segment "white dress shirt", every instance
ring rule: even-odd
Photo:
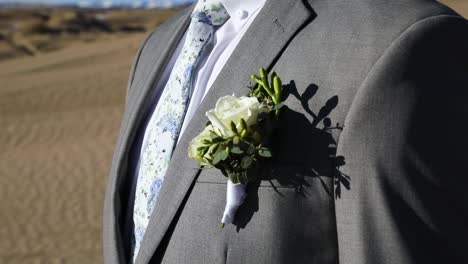
[[[199,62],[194,71],[193,91],[178,140],[180,140],[186,128],[201,102],[210,89],[213,83],[228,59],[264,4],[266,0],[221,0],[230,17],[222,26],[215,31],[213,42],[214,44],[208,56],[204,56],[203,60]],[[141,150],[142,142],[148,121],[139,129],[132,152],[132,162],[129,167],[133,172],[132,184],[129,197],[129,203],[125,229],[125,233],[133,229],[128,224],[133,217],[133,210],[134,194],[138,175]],[[167,82],[172,69],[184,43],[185,38],[184,34],[170,60],[163,72],[160,79],[154,83],[156,89],[163,89]],[[159,97],[155,97],[153,103],[153,112],[158,102]],[[147,113],[147,117],[150,117],[152,113]]]

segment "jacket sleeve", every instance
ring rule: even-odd
[[[345,128],[340,139],[339,154],[346,158],[346,164],[342,171],[351,177],[351,190],[343,194],[342,199],[336,201],[337,224],[341,263],[468,263],[468,23],[464,18],[453,15],[441,15],[423,19],[406,29],[389,47],[376,63],[358,91],[345,123]]]

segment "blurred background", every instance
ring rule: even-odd
[[[121,120],[130,65],[139,46],[147,34],[193,0],[0,0],[0,263],[102,263],[101,231],[102,227],[101,213],[113,149]],[[466,17],[468,16],[468,0],[444,0],[444,2]]]

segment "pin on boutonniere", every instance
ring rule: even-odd
[[[226,224],[233,223],[237,210],[247,197],[246,188],[247,184],[255,179],[255,171],[262,159],[271,158],[270,138],[278,119],[283,100],[281,79],[274,71],[268,76],[263,68],[259,68],[259,76],[251,74],[251,79],[257,84],[247,86],[250,90],[247,96],[237,97],[233,95],[219,98],[214,108],[206,112],[209,121],[203,131],[190,142],[188,153],[190,158],[198,161],[202,169],[213,168],[220,170],[221,174],[227,177],[227,189],[226,204],[222,219],[222,228]]]

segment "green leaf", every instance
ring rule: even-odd
[[[263,89],[269,96],[273,98],[275,96],[274,93],[270,87],[269,83],[268,82],[267,75],[264,68],[260,68],[259,72],[260,74],[260,79],[255,79],[255,80]]]
[[[212,130],[210,130],[210,136],[212,139],[220,137],[217,133]]]
[[[264,68],[262,66],[259,70],[261,81],[262,79],[262,82],[266,84],[267,87],[268,85],[268,81],[266,72]]]
[[[207,139],[203,139],[202,142],[204,144],[211,144],[212,142],[211,141]]]
[[[225,140],[221,137],[216,137],[218,138],[213,138],[212,141],[212,143],[219,143],[224,141]]]
[[[275,104],[279,104],[281,102],[282,92],[282,84],[280,78],[277,76],[276,75],[273,79],[273,86],[275,94],[274,102]]]
[[[203,150],[208,147],[204,146],[200,146],[202,147],[199,147],[195,150],[199,151]]]
[[[245,138],[247,135],[247,130],[243,129],[245,130],[242,130],[241,135],[240,133],[241,138]]]
[[[213,164],[216,165],[221,161],[222,161],[226,160],[228,156],[228,152],[224,149],[220,149],[214,154],[213,159]]]
[[[231,153],[236,154],[241,154],[245,152],[238,146],[234,145],[232,149],[231,148]]]
[[[252,75],[250,76],[252,80],[257,82],[258,79],[259,81],[259,77],[254,74],[250,74]]]
[[[240,183],[244,184],[248,183],[248,181],[247,172],[245,171],[243,172],[241,172],[238,177]]]
[[[259,156],[266,158],[271,158],[272,156],[272,154],[270,150],[266,148],[261,148],[258,152]]]
[[[238,134],[238,129],[237,131],[236,125],[232,120],[230,124],[231,129],[234,134]]]
[[[251,155],[255,153],[256,149],[255,146],[251,145],[249,145],[247,150],[247,154]]]
[[[237,145],[238,143],[239,145],[239,140],[240,140],[238,136],[234,136],[233,139],[233,144]]]
[[[197,155],[200,157],[202,157],[206,154],[209,149],[209,147],[207,146],[201,146],[203,147],[199,147],[195,150],[197,151]]]
[[[228,177],[231,182],[235,184],[236,184],[240,183],[239,178],[239,173],[231,172]]]
[[[225,168],[221,168],[220,170],[225,177],[228,177],[228,173]]]
[[[240,121],[240,126],[239,130],[242,132],[243,130],[247,130],[247,124],[244,118],[241,118]]]
[[[246,156],[242,158],[241,163],[241,168],[243,169],[247,169],[252,165],[253,161],[253,160],[250,156]]]
[[[219,143],[218,143],[211,145],[209,148],[209,153],[210,155],[214,154],[217,150],[219,146]]]
[[[270,84],[273,84],[274,83],[274,79],[276,75],[277,77],[277,73],[274,71],[273,70],[270,74]]]

